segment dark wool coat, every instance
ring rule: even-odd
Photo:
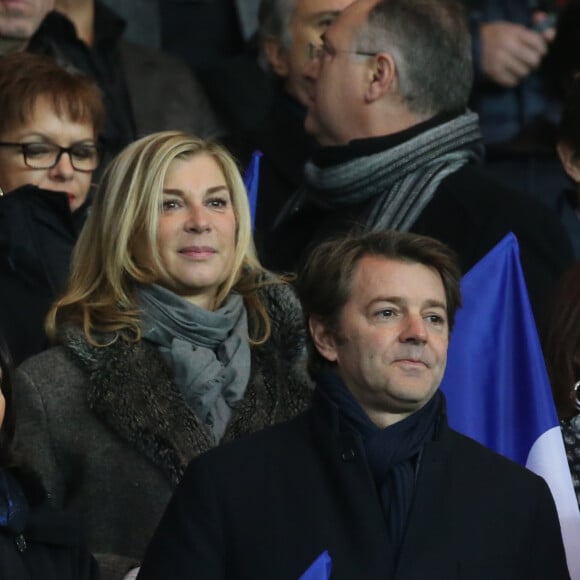
[[[0,529],[0,579],[5,580],[99,580],[98,566],[87,550],[77,521],[68,514],[58,513],[38,508],[31,510],[24,533],[16,537],[4,529]]]
[[[35,356],[24,363],[16,372],[14,390],[17,431],[16,444],[32,467],[38,471],[54,505],[80,512],[86,529],[90,548],[101,562],[103,578],[119,578],[130,565],[140,559],[174,488],[190,460],[213,446],[208,430],[187,405],[172,380],[171,372],[156,348],[145,341],[131,344],[119,341],[104,349],[89,345],[80,329],[67,331],[62,345]],[[303,367],[304,338],[301,311],[291,288],[285,284],[264,287],[261,292],[273,325],[271,338],[264,345],[252,348],[251,378],[244,397],[234,411],[222,441],[227,441],[292,417],[308,405],[311,390]]]
[[[461,269],[464,274],[473,266],[511,231],[518,239],[522,266],[535,315],[540,316],[556,281],[573,262],[573,250],[567,234],[555,212],[532,197],[506,189],[489,178],[484,167],[468,164],[443,179],[429,202],[410,229],[414,233],[430,236],[444,242],[457,253]],[[279,217],[278,224],[265,239],[265,251],[260,257],[264,266],[276,271],[293,271],[314,244],[364,225],[377,199],[372,198],[365,202],[332,210],[320,208],[308,203],[300,207],[287,207]],[[414,127],[400,134],[357,141],[336,150],[343,153],[341,161],[363,157],[359,150],[377,152],[405,141],[407,135],[413,136],[421,127]]]
[[[44,322],[50,306],[64,288],[68,276],[71,254],[87,214],[88,203],[71,214],[67,195],[26,185],[0,198],[0,332],[6,337],[15,365],[48,347],[48,340],[44,331]]]
[[[146,554],[138,580],[159,580],[189,578],[200,580],[297,580],[325,549],[332,559],[332,580],[558,580],[569,579],[557,514],[545,480],[450,429],[444,420],[440,423],[435,440],[425,446],[417,474],[415,491],[396,570],[378,494],[365,457],[361,439],[351,432],[339,431],[338,410],[333,404],[317,396],[312,410],[295,419],[213,451],[193,461],[176,492]]]

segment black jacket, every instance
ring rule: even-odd
[[[484,166],[469,164],[443,179],[433,197],[411,228],[411,232],[433,237],[447,244],[457,253],[462,271],[466,272],[511,231],[518,239],[521,261],[529,293],[536,317],[541,315],[547,298],[554,284],[573,261],[573,250],[568,236],[554,211],[531,197],[506,189],[489,178],[486,174]],[[267,238],[261,258],[265,266],[273,270],[295,270],[315,243],[363,225],[376,199],[372,199],[364,203],[335,210],[322,209],[307,203],[299,207],[287,206]],[[353,152],[353,159],[358,158],[358,152],[380,150],[381,142],[396,145],[398,135],[352,142],[342,153]]]
[[[257,150],[262,151],[260,166],[254,239],[259,253],[263,253],[265,241],[268,237],[278,213],[303,181],[303,167],[317,145],[316,140],[305,132],[304,125],[306,109],[286,93],[278,89],[270,109],[266,117],[249,131],[242,135],[230,136],[222,141],[231,150],[245,168],[248,164],[253,152]]]
[[[321,553],[327,549],[332,559],[332,580],[453,580],[559,580],[569,578],[557,515],[552,497],[544,480],[449,428],[442,417],[435,440],[425,446],[417,476],[414,497],[395,572],[388,574],[393,565],[387,542],[387,530],[374,481],[369,470],[360,436],[338,430],[338,408],[318,394],[311,410],[293,420],[205,454],[191,463],[146,553],[138,580],[164,580],[168,578],[282,580],[299,578]]]
[[[68,275],[72,250],[86,217],[87,204],[71,214],[66,195],[29,186],[25,186],[0,198],[0,330],[5,336],[15,363],[18,364],[26,358],[46,348],[48,343],[44,328],[44,321],[50,305],[64,288]]]
[[[31,511],[27,526],[22,534],[14,535],[0,528],[0,579],[5,580],[97,580],[99,576],[96,562],[90,555],[80,533],[80,527],[75,519],[67,514],[38,509]]]

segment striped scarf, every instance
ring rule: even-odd
[[[408,231],[431,200],[442,180],[468,163],[482,161],[483,152],[477,114],[469,111],[461,115],[427,130],[398,145],[377,153],[356,158],[346,162],[322,168],[310,161],[305,165],[306,190],[302,192],[308,201],[319,207],[332,210],[359,204],[371,199],[375,200],[365,223],[370,230],[394,229]]]

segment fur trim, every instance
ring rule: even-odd
[[[97,416],[126,441],[162,469],[171,482],[177,483],[192,458],[210,449],[213,445],[209,432],[188,406],[172,380],[171,372],[154,346],[145,341],[130,343],[120,340],[107,347],[96,347],[89,344],[80,328],[70,327],[64,329],[60,339],[75,361],[88,374],[87,397],[90,406]],[[310,400],[311,390],[304,363],[304,333],[301,313],[292,288],[284,284],[263,287],[260,292],[272,320],[272,336],[265,344],[252,348],[252,369],[250,381],[243,399],[234,411],[223,441],[234,439],[291,417],[307,407]]]

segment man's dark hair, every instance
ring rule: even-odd
[[[420,114],[454,113],[463,110],[467,105],[473,81],[473,68],[471,54],[471,40],[463,7],[457,0],[382,0],[370,10],[366,26],[360,31],[356,44],[356,50],[367,52],[389,51],[393,54],[397,66],[402,97],[411,111]]]
[[[558,141],[566,144],[571,147],[574,152],[580,154],[580,74],[576,74],[569,86],[563,102],[563,108],[558,133]]]
[[[375,256],[402,262],[422,264],[437,271],[441,277],[446,296],[449,331],[453,327],[456,311],[461,305],[460,281],[461,273],[455,253],[442,242],[426,236],[392,230],[350,236],[322,243],[311,252],[297,279],[297,290],[302,306],[307,329],[312,317],[316,318],[331,332],[339,334],[340,320],[343,308],[350,298],[353,280],[360,260],[366,256]],[[312,375],[331,364],[318,352],[308,332],[309,370]]]

